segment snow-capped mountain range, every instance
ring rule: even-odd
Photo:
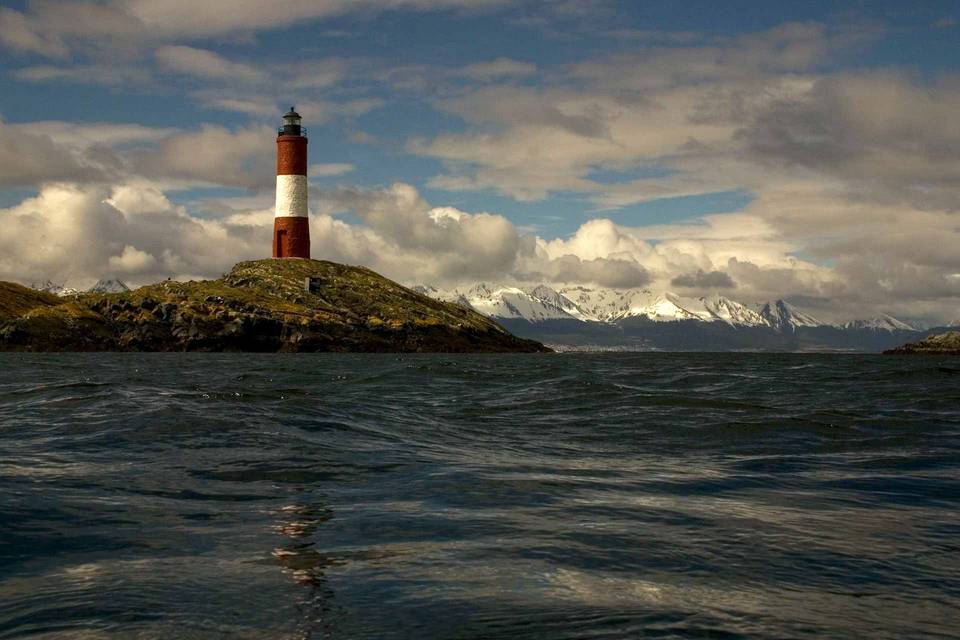
[[[558,348],[727,351],[731,350],[804,351],[882,351],[929,332],[887,315],[839,324],[824,322],[781,299],[757,305],[749,305],[721,296],[684,297],[671,292],[658,292],[647,289],[613,289],[579,286],[553,288],[543,284],[529,287],[507,286],[482,283],[471,287],[445,290],[425,285],[413,288],[428,296],[468,307],[492,318],[517,335],[539,340]]]
[[[683,297],[671,292],[657,293],[647,289],[632,289],[620,290],[577,286],[555,289],[542,284],[532,287],[503,286],[480,283],[470,288],[445,290],[430,286],[415,286],[415,290],[430,297],[466,306],[495,319],[525,320],[533,323],[551,320],[574,320],[588,322],[612,323],[629,318],[641,318],[656,322],[694,321],[726,324],[733,327],[765,327],[780,332],[793,332],[802,327],[829,327],[841,329],[859,329],[916,331],[914,326],[888,315],[838,324],[823,322],[780,299],[752,307],[722,296]]]

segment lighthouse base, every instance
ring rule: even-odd
[[[275,218],[273,241],[273,258],[310,258],[309,218],[301,216],[283,216]]]

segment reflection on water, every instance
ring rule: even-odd
[[[277,523],[274,530],[289,540],[274,549],[271,554],[283,569],[303,591],[297,595],[297,604],[299,624],[298,635],[303,638],[333,638],[337,611],[333,592],[325,576],[327,569],[345,562],[315,549],[316,543],[312,538],[318,527],[333,517],[332,511],[322,507],[304,504],[287,504],[276,511]]]
[[[570,354],[546,356],[410,356],[154,354],[39,355],[5,354],[0,362],[0,640],[11,638],[290,638],[887,638],[952,637],[960,612],[960,395],[953,365],[939,359],[750,354]]]

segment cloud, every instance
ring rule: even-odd
[[[319,164],[310,165],[308,172],[309,176],[319,176],[326,177],[343,175],[354,171],[356,168],[353,164],[345,163],[321,163]]]
[[[281,0],[265,4],[256,0],[210,0],[203,2],[188,0],[134,0],[105,3],[50,1],[28,3],[26,10],[0,9],[0,44],[13,52],[37,54],[53,58],[66,58],[75,50],[133,50],[154,43],[248,33],[357,13],[368,14],[385,11],[434,11],[457,10],[474,12],[504,5],[506,0]]]
[[[477,80],[487,80],[496,78],[528,76],[536,72],[537,68],[534,64],[517,61],[505,57],[501,57],[487,62],[474,63],[463,68],[458,72],[463,76]]]
[[[14,76],[19,80],[35,83],[64,82],[79,84],[89,84],[116,87],[128,85],[139,86],[147,86],[153,83],[153,77],[149,71],[141,67],[116,64],[76,64],[63,66],[47,65],[38,65],[21,68],[15,71]]]
[[[599,258],[585,260],[573,255],[565,255],[545,263],[541,269],[529,275],[552,282],[571,284],[595,284],[603,287],[622,288],[641,287],[651,282],[651,277],[643,266],[631,260]]]
[[[747,214],[717,214],[694,224],[663,225],[652,229],[623,227],[603,218],[586,221],[571,237],[549,240],[520,233],[507,218],[489,212],[471,213],[452,207],[434,207],[411,185],[399,183],[380,189],[340,188],[311,190],[311,232],[315,257],[368,266],[404,283],[462,284],[485,280],[525,283],[585,284],[619,288],[646,286],[660,291],[676,286],[706,291],[737,285],[737,299],[752,303],[781,296],[798,300],[828,318],[861,317],[885,311],[913,318],[920,314],[945,320],[954,318],[960,290],[960,264],[950,242],[924,261],[908,245],[919,241],[930,247],[933,236],[945,237],[945,214],[931,215],[902,243],[891,237],[881,248],[891,259],[879,261],[869,248],[884,231],[836,248],[847,256],[833,268],[796,257],[803,245],[787,241],[770,228],[753,229]],[[195,214],[169,201],[160,184],[142,179],[131,179],[111,185],[51,183],[40,188],[39,193],[0,213],[0,278],[31,282],[49,279],[84,287],[104,276],[120,276],[136,284],[167,278],[216,277],[238,261],[267,256],[273,221],[271,194],[218,198],[194,203]],[[336,217],[349,211],[360,223],[351,225]],[[643,238],[656,235],[656,243]]]
[[[205,79],[227,79],[242,82],[259,82],[265,78],[265,73],[249,65],[233,62],[212,51],[181,45],[160,47],[154,53],[155,57],[161,66],[169,70]]]
[[[231,131],[219,126],[203,125],[198,130],[179,133],[163,139],[156,146],[131,153],[132,164],[137,174],[153,179],[163,177],[204,182],[215,185],[242,187],[247,189],[270,188],[274,182],[275,168],[274,129],[270,127],[257,127],[243,128]]]
[[[700,289],[706,289],[725,288],[729,289],[737,287],[732,278],[727,273],[720,271],[712,271],[706,272],[699,268],[696,272],[685,274],[675,277],[671,281],[672,285],[678,287]]]
[[[275,170],[275,129],[263,125],[233,129],[210,125],[201,125],[193,131],[119,123],[77,123],[51,121],[11,124],[0,121],[0,187],[35,187],[52,182],[68,182],[76,184],[114,184],[135,179],[180,188],[199,186],[238,187],[255,191],[273,189]],[[311,170],[315,176],[342,175],[353,170],[354,166],[346,163],[315,164]]]
[[[253,116],[264,117],[272,116],[275,118],[282,111],[277,101],[271,97],[265,96],[237,97],[236,91],[228,90],[215,90],[205,89],[191,93],[191,97],[204,107],[221,111],[241,113]]]
[[[190,36],[215,35],[233,32],[282,27],[309,20],[323,19],[356,12],[368,13],[386,10],[405,10],[428,11],[459,9],[475,10],[504,4],[503,0],[281,0],[267,4],[253,0],[213,1],[198,3],[187,0],[133,0],[129,5],[129,12],[150,28],[166,33]]]
[[[0,9],[0,43],[13,52],[36,54],[52,58],[67,58],[73,49],[78,48],[90,51],[96,51],[108,48],[120,52],[137,40],[150,40],[150,33],[145,29],[142,22],[117,7],[94,2],[77,2],[47,1],[28,3],[26,13],[10,9]]]
[[[833,59],[839,54],[878,37],[878,29],[848,25],[843,29],[831,30],[821,23],[785,23],[770,29],[717,40],[709,44],[683,47],[649,47],[574,64],[570,70],[575,76],[601,89],[652,90],[701,83],[748,81],[769,74],[810,72],[823,62]]]
[[[138,282],[156,281],[172,275],[213,275],[239,258],[255,256],[269,243],[245,226],[191,218],[183,208],[172,205],[155,186],[133,183],[116,187],[90,186],[83,187],[61,183],[44,186],[38,195],[0,212],[4,224],[0,230],[0,278],[33,282],[35,275],[81,286],[87,286],[100,277],[119,276]]]
[[[23,14],[12,9],[0,8],[0,43],[9,50],[19,53],[33,53],[54,58],[66,57],[69,49],[58,35],[50,33],[45,33],[32,21]]]
[[[0,186],[35,187],[49,182],[94,183],[116,183],[136,178],[159,184],[177,182],[183,187],[206,185],[237,187],[256,190],[273,188],[275,171],[275,129],[266,126],[231,129],[203,124],[195,130],[185,131],[169,128],[154,128],[138,125],[103,123],[84,124],[49,121],[14,125],[0,122]]]
[[[306,122],[318,124],[339,118],[351,118],[366,114],[385,105],[383,99],[371,97],[337,102],[322,100],[304,100],[297,102],[296,109],[303,117]]]
[[[788,100],[774,101],[750,116],[734,136],[752,158],[777,168],[809,170],[834,180],[843,180],[848,190],[856,190],[864,198],[908,201],[917,206],[933,203],[958,205],[955,195],[960,185],[960,127],[951,115],[960,110],[960,86],[954,83],[918,84],[896,73],[869,73],[820,78],[806,91]]]
[[[101,148],[127,147],[136,144],[154,143],[177,133],[178,129],[167,127],[151,127],[139,124],[110,122],[73,122],[40,120],[25,123],[7,124],[8,127],[19,135],[31,135],[40,132],[56,144],[70,147],[80,152],[87,152]]]
[[[432,180],[432,187],[456,191],[492,189],[522,201],[541,200],[561,190],[587,193],[599,208],[614,208],[658,198],[709,193],[751,186],[750,165],[760,160],[758,152],[743,147],[747,135],[741,132],[765,110],[800,100],[817,84],[816,68],[826,60],[875,36],[875,31],[854,28],[841,34],[816,23],[794,23],[733,38],[719,38],[703,46],[639,47],[632,51],[582,61],[551,73],[541,74],[540,83],[519,86],[508,82],[469,88],[450,96],[439,93],[434,107],[463,119],[466,131],[409,140],[409,151],[441,160],[447,170]],[[667,171],[667,178],[598,182],[592,176],[599,171],[625,172],[651,165]]]
[[[157,260],[153,255],[129,245],[126,245],[120,254],[115,256],[111,256],[108,260],[108,266],[111,272],[132,274],[139,273],[148,272],[156,266]]]
[[[44,181],[65,180],[86,181],[103,179],[117,171],[118,160],[108,153],[83,153],[75,147],[54,140],[43,128],[12,126],[0,121],[0,187],[21,187],[32,186]]]
[[[520,245],[520,239],[512,223],[502,216],[485,213],[470,214],[450,209],[443,215],[431,214],[432,208],[411,185],[397,183],[385,189],[370,191],[346,188],[315,191],[320,211],[355,213],[371,231],[394,247],[390,253],[416,253],[423,266],[415,271],[425,276],[452,278],[490,278],[508,273],[513,267]]]
[[[647,97],[630,98],[566,88],[491,86],[438,102],[437,106],[458,116],[475,126],[464,133],[438,135],[430,140],[414,137],[408,146],[411,152],[444,160],[449,172],[434,179],[434,187],[452,190],[475,190],[491,188],[520,200],[540,200],[557,191],[577,191],[595,194],[601,205],[639,200],[621,189],[616,199],[611,194],[620,187],[597,183],[589,177],[600,168],[621,171],[642,164],[662,164],[665,158],[684,156],[692,138],[705,145],[727,144],[736,127],[727,124],[691,123],[689,115],[699,100],[705,99],[705,89],[680,90],[658,95],[655,101]],[[720,184],[700,179],[699,192],[722,190]]]
[[[688,44],[692,42],[705,39],[704,35],[700,33],[689,31],[669,31],[625,28],[608,30],[605,35],[616,39],[632,41],[636,43],[653,44],[661,44],[665,43],[680,44]]]
[[[361,61],[334,57],[321,59],[301,58],[291,63],[273,63],[270,68],[270,74],[277,79],[279,85],[288,91],[292,89],[320,89],[329,87],[351,76],[356,77],[355,68],[361,65]]]

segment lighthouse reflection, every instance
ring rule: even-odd
[[[338,610],[334,601],[334,593],[327,583],[326,570],[333,566],[343,564],[343,560],[316,550],[313,535],[322,524],[333,517],[333,513],[329,508],[303,503],[295,503],[284,506],[275,513],[279,518],[273,529],[280,535],[286,538],[286,542],[273,549],[271,555],[293,581],[305,589],[297,598],[297,607],[301,613],[297,636],[301,638],[333,638]]]

